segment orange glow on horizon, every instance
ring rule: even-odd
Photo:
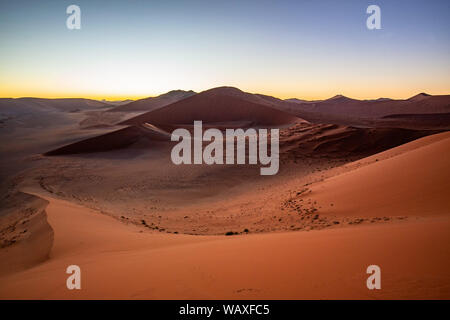
[[[400,99],[406,99],[422,92],[432,95],[449,95],[450,91],[413,90],[406,92],[395,94],[381,94],[377,95],[369,94],[347,94],[345,90],[340,91],[333,93],[318,95],[280,93],[263,91],[245,90],[238,88],[245,92],[266,95],[282,99],[287,99],[294,98],[311,101],[316,100],[324,100],[339,94],[355,99],[364,100],[383,98]],[[96,95],[88,94],[85,95],[81,94],[43,93],[39,94],[38,92],[9,94],[2,92],[0,94],[0,98],[13,98],[13,99],[29,97],[35,98],[52,99],[75,98],[91,99],[100,101],[104,100],[109,101],[138,100],[150,97],[156,97],[172,90],[146,95],[104,95],[100,94]],[[195,90],[198,93],[213,88],[211,88],[199,91]]]

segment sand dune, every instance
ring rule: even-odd
[[[63,155],[94,152],[88,155],[68,157],[46,157],[47,165],[28,173],[25,183],[29,186],[39,180],[40,187],[54,194],[136,224],[144,220],[146,228],[170,233],[174,232],[201,235],[223,235],[228,232],[243,233],[246,229],[253,233],[330,228],[336,219],[330,216],[325,223],[320,219],[311,224],[303,210],[300,216],[288,201],[291,195],[302,190],[304,185],[337,174],[330,169],[341,170],[341,165],[402,144],[430,133],[398,129],[378,129],[356,128],[333,125],[316,125],[300,124],[281,130],[280,145],[280,159],[281,165],[279,174],[271,179],[261,179],[257,171],[259,166],[175,166],[170,159],[170,149],[174,144],[168,140],[168,134],[153,125],[144,124],[139,127],[130,127],[124,130],[90,139],[54,150],[50,155]],[[304,209],[312,209],[312,205]]]
[[[45,153],[48,156],[68,154],[74,154],[98,152],[102,152],[124,148],[143,140],[144,144],[140,146],[150,147],[152,141],[170,141],[170,136],[162,133],[148,126],[143,125],[141,126],[130,126],[102,135],[86,139]]]
[[[0,186],[0,199],[8,192],[5,188],[6,179],[13,176],[22,170],[37,165],[38,161],[29,161],[30,158],[49,150],[84,139],[111,131],[111,128],[93,128],[82,130],[79,123],[86,119],[87,115],[93,113],[101,113],[110,107],[107,103],[86,99],[51,99],[29,98],[20,98],[16,99],[0,99],[0,134],[2,141],[0,148],[0,178],[3,182]]]
[[[232,238],[221,237],[207,238],[189,236],[139,233],[136,229],[125,226],[109,218],[58,200],[52,200],[48,209],[50,223],[55,230],[55,243],[48,261],[25,271],[0,278],[0,298],[63,299],[81,298],[96,299],[118,298],[123,299],[164,299],[273,298],[277,299],[344,298],[368,299],[387,298],[446,298],[450,293],[448,271],[450,254],[448,250],[438,247],[449,243],[448,230],[450,223],[449,218],[434,221],[397,223],[383,226],[364,226],[321,231],[255,235]],[[367,290],[365,286],[365,268],[374,263],[380,265],[383,271],[383,290],[376,292]],[[65,269],[72,264],[80,265],[82,272],[82,291],[70,291],[65,288]]]
[[[0,230],[0,274],[6,274],[20,271],[43,262],[48,259],[50,251],[53,245],[53,231],[47,220],[45,209],[49,202],[33,195],[18,192],[3,202],[3,207],[0,213],[0,224],[2,227]]]
[[[296,158],[308,155],[312,157],[327,157],[331,158],[360,157],[371,155],[400,145],[433,133],[438,131],[418,130],[412,130],[397,128],[362,128],[329,124],[304,124],[293,126],[281,132],[280,145],[282,157]]]
[[[387,126],[394,126],[399,123],[401,123],[403,127],[408,128],[426,129],[428,128],[432,129],[439,128],[445,129],[450,127],[450,113],[434,113],[432,114],[398,114],[383,116],[378,122]]]
[[[421,94],[406,100],[381,99],[370,101],[360,101],[341,96],[322,101],[285,101],[269,96],[246,93],[234,88],[222,87],[203,92],[132,118],[116,126],[117,120],[133,111],[105,112],[112,107],[86,101],[60,101],[61,107],[45,101],[26,103],[0,125],[4,137],[2,171],[12,174],[24,156],[34,159],[25,164],[32,167],[5,183],[0,214],[0,298],[123,298],[128,299],[201,298],[362,298],[446,298],[450,297],[449,201],[447,196],[450,178],[446,158],[450,145],[450,133],[433,134],[447,125],[448,97]],[[171,163],[169,133],[174,127],[190,127],[194,120],[204,120],[205,127],[280,127],[281,170],[278,176],[261,180],[254,166],[176,166]],[[359,126],[309,123],[287,112],[299,111],[315,120],[329,120],[354,111]],[[66,266],[78,264],[82,270],[82,291],[70,291],[65,288]],[[365,269],[372,263],[382,267],[382,291],[367,291]],[[46,151],[46,155],[93,154],[57,157],[29,156]],[[405,124],[416,129],[419,122],[426,130],[402,129]],[[138,107],[154,107],[151,98]],[[401,123],[400,128],[376,128],[382,126]],[[91,129],[105,124],[110,129]]]
[[[90,112],[96,110],[105,110],[111,106],[106,103],[88,99],[52,99],[30,98],[23,98],[13,99],[5,98],[0,100],[0,131],[3,135],[18,131],[22,129],[37,129],[42,130],[72,123],[76,119],[82,119],[85,112]]]
[[[307,111],[311,111],[325,115],[335,115],[344,114],[349,117],[358,117],[362,118],[379,117],[395,114],[401,114],[405,113],[412,114],[423,114],[444,113],[449,112],[450,106],[450,95],[444,95],[433,96],[420,94],[405,100],[361,100],[353,99],[339,95],[332,98],[315,103],[302,105],[301,103],[296,103],[297,110]]]
[[[371,164],[332,178],[328,179],[309,188],[308,198],[317,201],[317,205],[322,207],[321,214],[373,217],[386,216],[421,216],[448,215],[450,211],[450,199],[447,194],[450,189],[450,173],[448,169],[448,160],[444,155],[450,148],[450,133],[447,132],[434,137],[437,141],[430,142],[429,145],[423,146],[381,161],[377,161]],[[387,157],[393,150],[375,156],[380,158]]]
[[[426,108],[431,112],[448,108],[446,96],[430,96],[423,94],[409,100],[393,100],[361,101],[338,95],[329,99],[317,102],[305,108],[306,104],[287,102],[273,97],[246,93],[231,87],[219,87],[193,95],[189,92],[181,91],[170,92],[159,97],[140,100],[120,107],[134,110],[132,104],[138,103],[139,107],[155,109],[122,122],[121,125],[136,126],[136,128],[123,129],[60,148],[46,153],[48,155],[101,152],[126,147],[139,140],[151,138],[148,132],[141,130],[146,123],[157,126],[169,133],[178,126],[191,127],[195,120],[202,120],[206,127],[232,128],[237,127],[288,127],[300,122],[306,127],[308,122],[280,110],[285,109],[291,112],[303,110],[314,110],[314,122],[319,119],[329,123],[334,116],[346,118],[345,122],[349,122],[348,112],[355,116],[375,117],[378,125],[403,123],[397,127],[373,129],[347,126],[320,125],[298,130],[289,130],[289,141],[285,141],[286,150],[291,150],[295,153],[305,154],[305,150],[309,150],[311,154],[331,154],[339,157],[356,153],[366,156],[401,144],[445,128],[448,124],[444,116],[434,113],[391,116],[378,117],[388,108],[392,114],[399,109],[412,112]],[[90,128],[104,125],[109,126],[122,117],[124,112],[91,112],[90,116],[81,122],[81,126]],[[180,99],[180,101],[161,107],[161,103],[174,100]],[[110,119],[102,114],[122,115]],[[293,104],[298,105],[294,111],[289,107]],[[433,108],[428,108],[430,98]],[[427,132],[430,128],[437,130]],[[326,130],[325,135],[319,132]],[[412,128],[408,130],[401,127]]]
[[[144,114],[126,121],[121,124],[134,125],[144,123],[149,123],[158,125],[177,124],[183,124],[192,125],[195,120],[201,120],[205,123],[241,121],[251,121],[253,126],[281,126],[294,123],[299,120],[297,117],[269,107],[264,104],[248,100],[247,94],[237,89],[225,87],[226,88],[217,88],[205,91],[165,107]]]
[[[107,112],[122,112],[149,111],[157,109],[176,102],[196,94],[194,91],[190,90],[191,91],[177,90],[173,90],[161,95],[154,97],[145,98],[112,108]]]
[[[112,218],[66,201],[52,198],[40,191],[39,195],[50,201],[47,208],[48,220],[54,231],[54,241],[49,260],[24,271],[0,276],[0,298],[122,298],[126,299],[163,298],[284,298],[288,299],[317,298],[397,299],[402,298],[448,298],[450,294],[450,278],[447,272],[450,266],[449,203],[445,196],[449,181],[444,155],[450,145],[450,133],[444,133],[421,139],[349,165],[347,172],[309,186],[311,193],[298,195],[298,199],[310,197],[319,203],[318,214],[326,216],[366,216],[407,215],[406,220],[397,220],[386,223],[356,224],[317,231],[244,235],[231,237],[178,235],[147,231],[143,228],[124,224]],[[65,288],[65,268],[72,264],[80,265],[82,272],[82,291],[70,291]],[[370,291],[365,287],[366,267],[372,264],[378,264],[382,270],[382,290]],[[327,206],[331,200],[334,206]]]
[[[449,129],[449,122],[430,115],[438,115],[450,112],[450,95],[440,95],[434,96],[422,93],[408,99],[398,100],[383,98],[371,100],[359,100],[339,95],[324,100],[308,101],[297,99],[282,100],[271,96],[247,93],[235,88],[227,87],[219,87],[200,93],[211,99],[215,95],[223,95],[229,98],[243,100],[251,104],[255,104],[277,109],[316,123],[328,123],[357,126],[420,129]],[[168,120],[159,113],[152,115],[151,119],[136,118],[136,122],[159,122],[169,124]],[[391,118],[390,115],[402,115],[415,114],[414,118],[405,119],[398,117]],[[214,99],[209,101],[214,105]],[[130,123],[135,120],[130,119]]]
[[[444,95],[433,96],[422,93],[408,99],[402,100],[383,99],[369,100],[358,100],[338,95],[330,99],[319,101],[307,101],[309,102],[296,101],[292,99],[283,104],[277,104],[278,108],[286,111],[312,122],[319,123],[330,123],[348,125],[374,127],[380,127],[422,129],[449,129],[450,125],[448,121],[446,122],[439,120],[438,116],[442,114],[448,114],[450,111],[450,95]],[[417,116],[405,120],[400,117],[392,117],[392,115],[400,115],[403,114],[413,114]],[[434,115],[437,117],[430,117]]]
[[[15,99],[9,98],[0,98],[0,112],[13,112],[17,113],[22,111],[30,112],[34,110],[47,111],[53,111],[74,112],[82,110],[90,110],[109,107],[108,103],[90,99],[76,98],[53,99],[35,98],[19,98]]]
[[[212,89],[195,95],[191,92],[178,91],[156,100],[144,101],[140,100],[131,104],[139,103],[142,108],[156,109],[137,116],[120,123],[120,124],[129,126],[107,134],[74,143],[45,153],[45,155],[53,155],[100,152],[128,147],[141,139],[165,141],[170,140],[169,134],[177,127],[181,126],[191,128],[195,120],[201,120],[205,123],[205,127],[225,128],[246,127],[277,127],[291,125],[305,121],[282,111],[269,107],[264,103],[254,103],[261,100],[255,96],[245,93],[237,89],[227,87]],[[86,127],[86,121],[92,127],[105,122],[104,117],[99,113],[94,116],[84,120],[82,124]],[[161,102],[173,99],[178,101],[162,108]],[[122,110],[134,110],[132,106],[124,105]],[[162,130],[149,130],[149,126],[156,126]],[[157,134],[159,131],[166,130],[165,134]],[[181,95],[188,98],[181,99]]]
[[[419,101],[427,99],[432,95],[430,95],[426,93],[420,93],[414,96],[409,98],[408,100],[411,101]]]
[[[124,101],[118,104],[112,104],[116,106],[104,110],[85,112],[86,118],[80,122],[80,127],[90,129],[90,128],[107,127],[113,127],[117,124],[131,118],[133,118],[143,113],[160,108],[188,97],[196,93],[192,91],[174,90],[156,97],[151,97],[134,101]],[[110,104],[112,102],[105,102]]]
[[[295,214],[283,218],[280,211],[292,191],[285,188],[273,193],[274,188],[287,185],[291,179],[300,179],[299,184],[309,183],[328,175],[328,169],[380,152],[432,133],[434,131],[422,131],[391,128],[362,128],[325,124],[310,124],[302,122],[280,128],[280,155],[282,164],[279,175],[271,180],[258,179],[257,166],[175,166],[170,159],[170,149],[173,143],[169,141],[169,133],[179,125],[156,125],[149,123],[141,123],[60,147],[46,153],[52,155],[87,154],[79,157],[43,157],[48,164],[28,174],[25,183],[30,184],[38,180],[41,187],[54,194],[125,219],[137,224],[144,220],[149,229],[200,235],[222,235],[228,232],[243,233],[246,229],[253,233],[295,230],[329,228],[333,220],[311,225]],[[211,122],[209,126],[227,128],[231,126],[245,127],[252,125],[253,121]],[[254,99],[255,95],[247,94],[233,88],[221,88],[228,96]],[[271,112],[280,112],[271,108]]]

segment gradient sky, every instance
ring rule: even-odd
[[[432,94],[450,94],[450,1],[380,0],[366,1],[362,0],[232,1],[207,1],[69,0],[0,1],[0,97],[38,96],[43,97],[82,97],[116,99],[153,96],[175,89],[200,91],[219,86],[235,86],[245,91],[267,94],[283,98],[319,99],[341,94],[356,98],[375,98],[382,97],[405,98],[423,91]],[[66,25],[66,7],[75,3],[81,7],[81,30],[67,30]],[[366,7],[375,3],[381,7],[381,30],[367,30],[366,25]]]

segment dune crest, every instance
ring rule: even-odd
[[[0,224],[7,227],[0,230],[0,276],[6,274],[20,271],[37,265],[47,260],[49,256],[53,243],[53,230],[47,221],[47,216],[46,209],[48,201],[36,196],[20,192],[9,197],[7,203],[3,203],[4,207],[0,216]]]
[[[395,149],[386,151],[380,154],[372,156],[370,164],[359,167],[351,171],[333,177],[308,187],[308,191],[305,197],[322,207],[319,211],[320,215],[329,216],[356,216],[360,217],[413,216],[426,217],[442,215],[448,215],[450,204],[448,193],[450,186],[450,174],[448,170],[448,161],[443,154],[450,149],[450,133],[447,132],[433,136],[434,140],[428,139],[428,144],[415,148],[407,144],[398,148],[404,149],[402,153],[391,157],[388,155],[397,153]],[[418,143],[413,141],[412,146]]]

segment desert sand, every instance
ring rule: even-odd
[[[144,231],[142,227],[126,224],[88,208],[53,197],[41,191],[36,195],[48,201],[47,211],[48,221],[54,232],[54,241],[47,260],[23,271],[5,275],[0,278],[0,298],[75,299],[87,298],[152,299],[253,298],[302,299],[322,298],[345,299],[449,298],[450,282],[448,271],[450,265],[449,204],[446,194],[449,178],[442,155],[450,146],[450,133],[445,133],[427,137],[347,165],[344,172],[309,186],[311,192],[306,195],[300,193],[299,198],[309,197],[325,209],[318,209],[319,215],[351,219],[358,217],[381,218],[382,222],[358,221],[353,224],[341,224],[322,230],[251,234],[232,236],[196,236]],[[370,291],[365,287],[365,268],[373,263],[382,267],[382,290]],[[82,272],[82,290],[68,291],[65,286],[65,268],[72,264],[80,265]],[[404,181],[409,187],[399,184],[393,184],[388,181]],[[383,219],[402,215],[402,219]],[[329,209],[329,201],[335,204]],[[344,198],[351,193],[351,199]]]
[[[283,100],[263,95],[246,93],[236,88],[220,87],[196,94],[189,91],[173,91],[158,97],[117,104],[83,99],[4,99],[0,101],[1,113],[0,132],[4,141],[0,149],[1,202],[0,219],[0,299],[327,299],[450,299],[449,197],[450,175],[447,163],[450,135],[447,131],[448,97],[421,94],[406,100],[383,99],[362,101],[339,96],[324,101]],[[170,131],[180,127],[191,129],[193,120],[204,120],[204,127],[233,128],[280,128],[280,173],[271,177],[260,177],[258,166],[245,165],[219,166],[175,166],[170,159]],[[83,290],[67,290],[65,269],[72,264],[81,266]],[[380,265],[382,274],[382,290],[368,290],[366,268],[373,264]],[[354,115],[341,120],[340,114]]]

